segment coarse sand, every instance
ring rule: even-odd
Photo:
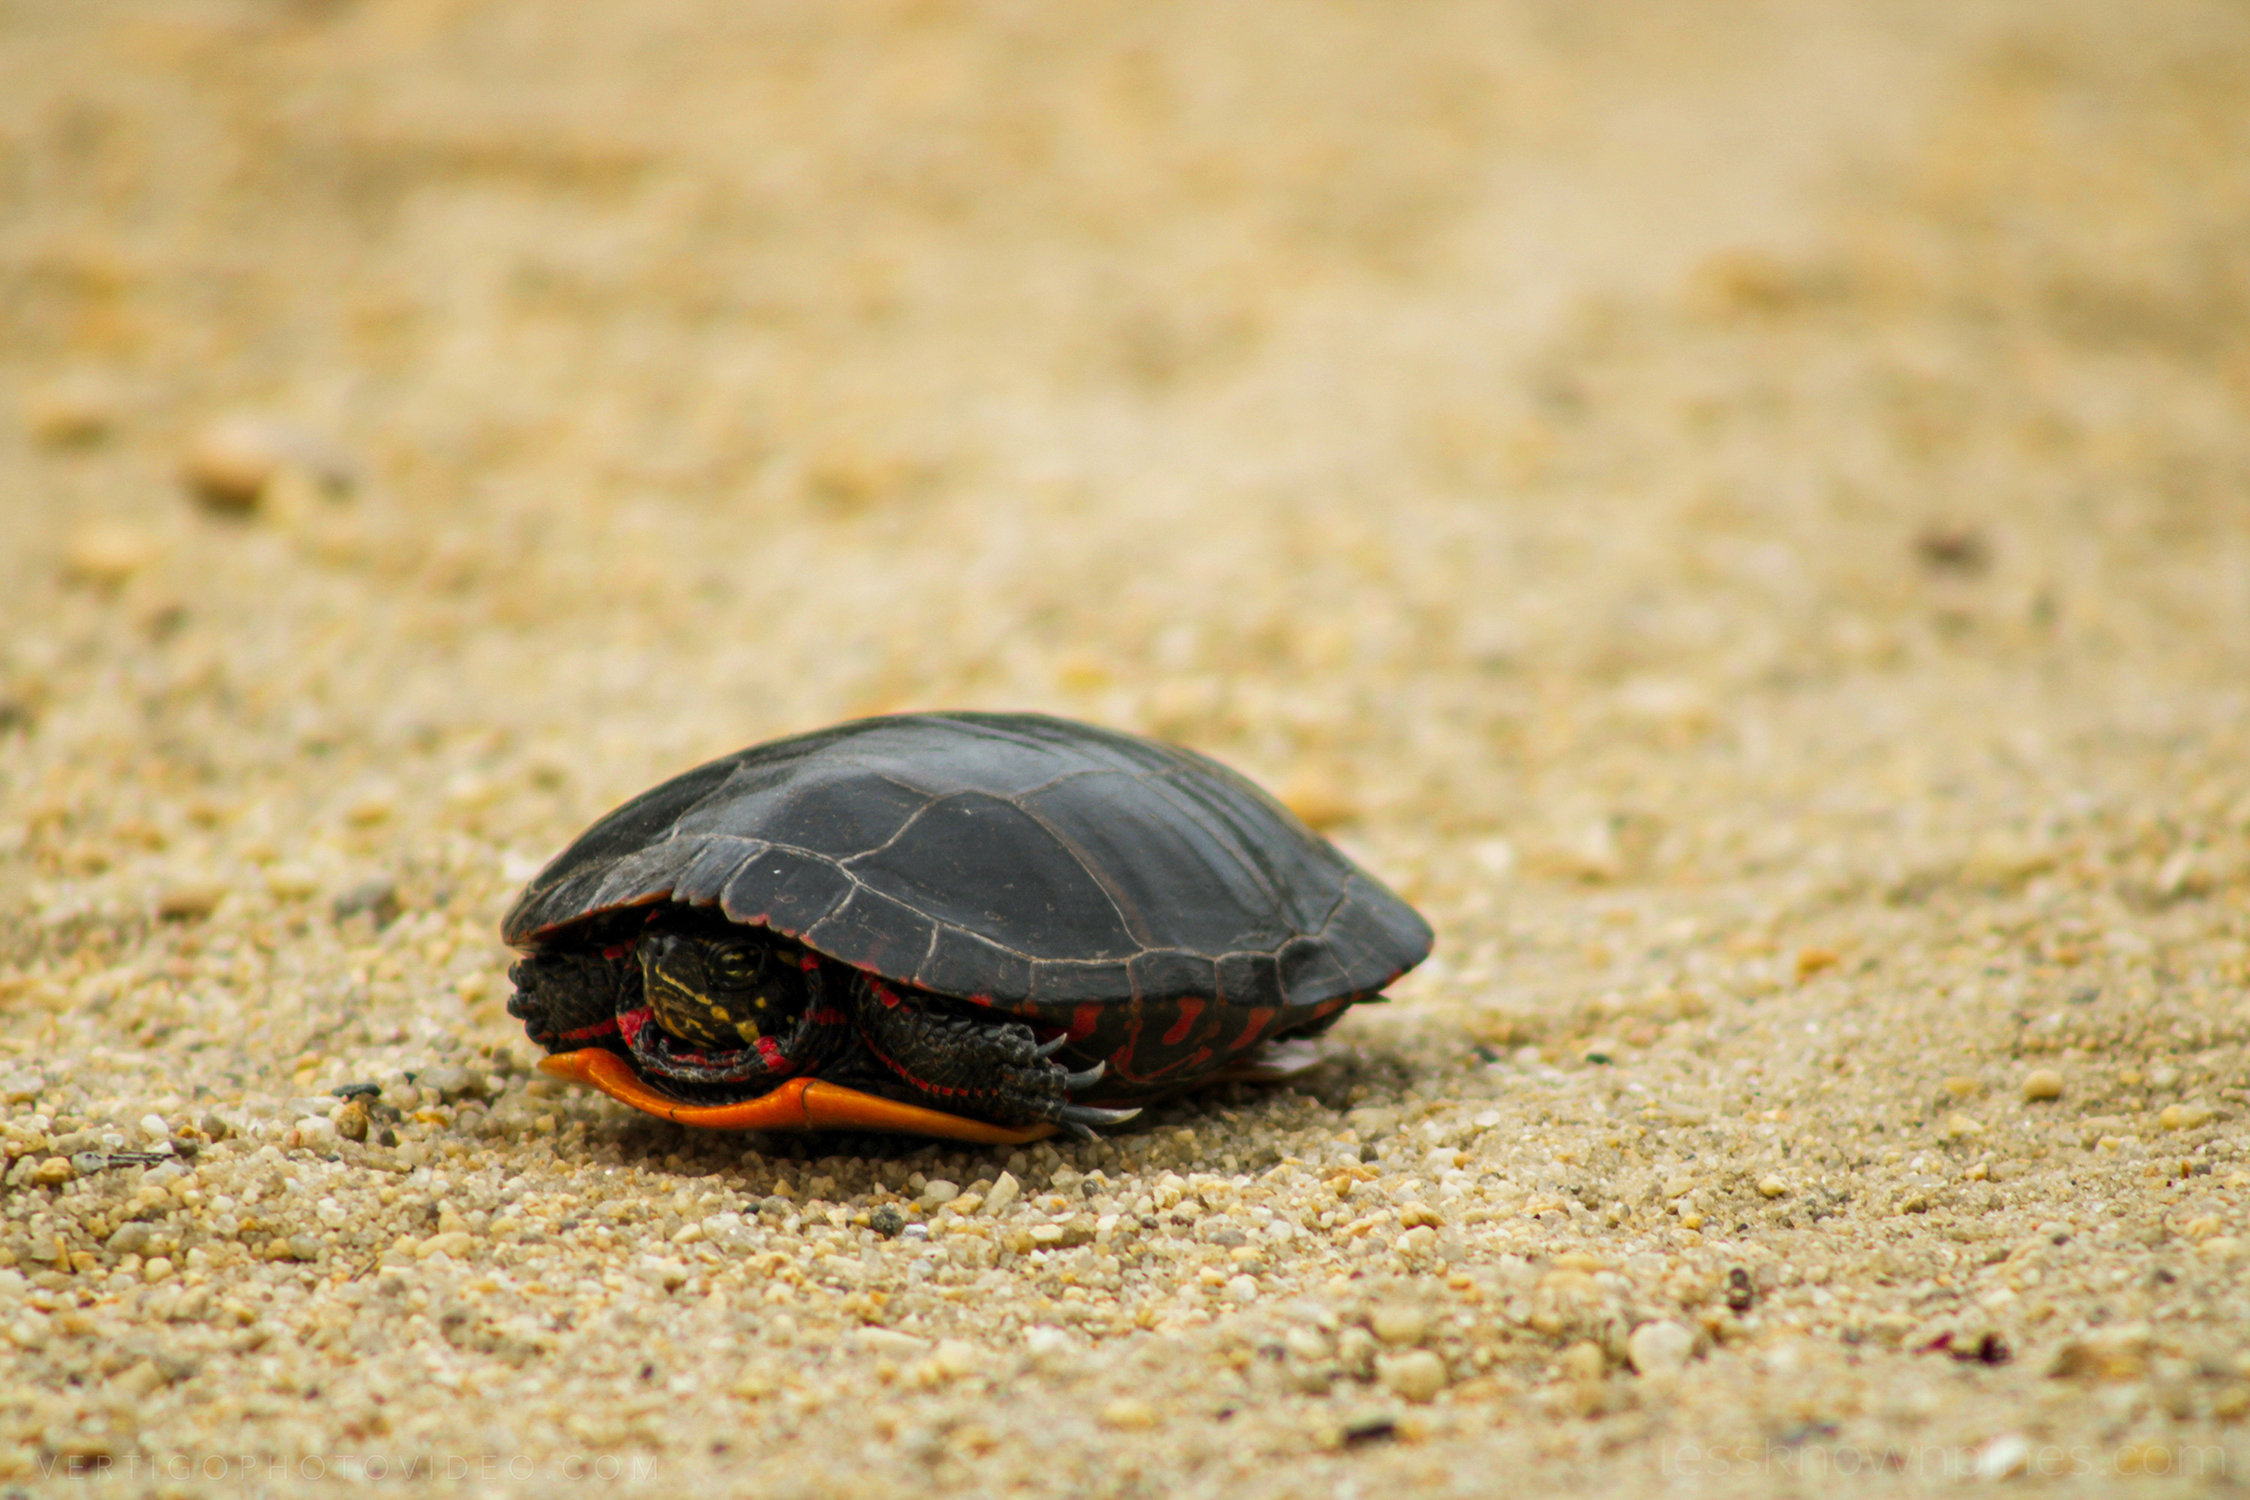
[[[1108,4],[426,0],[0,3],[0,1481],[17,1493],[1227,1496],[1906,1492],[1968,1481],[2236,1493],[2250,1450],[2250,11],[2225,2]],[[1310,1080],[1178,1101],[1098,1143],[969,1150],[894,1139],[694,1135],[547,1079],[512,1021],[495,921],[522,879],[598,813],[698,759],[858,713],[931,706],[1051,711],[1179,739],[1257,776],[1430,915],[1438,955],[1338,1029]]]

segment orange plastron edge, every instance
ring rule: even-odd
[[[538,1064],[544,1072],[593,1088],[633,1108],[686,1126],[726,1130],[864,1130],[911,1134],[989,1145],[1022,1144],[1055,1134],[1053,1124],[1011,1127],[955,1116],[816,1079],[794,1078],[758,1098],[722,1105],[692,1105],[672,1099],[649,1086],[620,1055],[607,1049],[592,1048],[546,1056]]]

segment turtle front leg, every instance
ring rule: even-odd
[[[1092,1127],[1116,1125],[1134,1117],[1139,1110],[1112,1110],[1071,1103],[1067,1094],[1100,1080],[1104,1066],[1074,1073],[1050,1059],[1063,1039],[1040,1046],[1029,1027],[1020,1022],[935,1012],[878,980],[862,975],[854,984],[858,1027],[869,1050],[933,1108],[1007,1124],[1053,1123],[1083,1139],[1092,1139]]]

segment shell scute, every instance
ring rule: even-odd
[[[762,854],[744,864],[727,883],[720,897],[721,908],[730,920],[766,927],[798,939],[842,905],[853,894],[853,882],[834,861],[785,847],[768,847]]]
[[[939,927],[931,916],[861,885],[835,910],[803,934],[807,945],[820,952],[848,952],[859,956],[853,961],[878,973],[915,972],[931,949]]]
[[[669,895],[674,900],[695,905],[711,905],[719,902],[727,884],[746,864],[764,854],[770,846],[763,841],[742,839],[723,835],[708,835],[695,842],[694,851],[673,879]]]

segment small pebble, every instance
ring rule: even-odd
[[[1152,1403],[1138,1398],[1126,1397],[1107,1402],[1100,1410],[1099,1419],[1103,1426],[1118,1431],[1145,1431],[1153,1429],[1160,1424],[1160,1414]]]
[[[1426,1350],[1413,1350],[1378,1360],[1379,1379],[1386,1388],[1406,1400],[1422,1403],[1429,1402],[1446,1389],[1451,1381],[1445,1363],[1436,1353]]]
[[[386,788],[373,788],[361,792],[350,799],[343,808],[346,821],[356,827],[371,827],[386,821],[396,812],[398,799],[396,793]],[[373,904],[364,904],[357,909],[374,910]],[[387,919],[378,919],[378,925],[387,925]],[[395,887],[391,894],[392,903],[395,908]]]
[[[483,1076],[457,1064],[439,1064],[422,1069],[416,1073],[414,1082],[421,1089],[434,1090],[444,1102],[454,1102],[465,1098],[482,1097],[485,1092],[485,1081]]]
[[[2166,1106],[2158,1115],[2158,1125],[2166,1131],[2183,1131],[2199,1129],[2217,1117],[2217,1111],[2207,1106],[2193,1102]]]
[[[978,1346],[961,1339],[946,1339],[939,1342],[932,1356],[933,1366],[941,1376],[955,1379],[975,1373],[986,1364],[985,1352]]]
[[[145,1222],[133,1221],[119,1226],[109,1237],[105,1243],[105,1248],[114,1255],[123,1256],[144,1253],[153,1235],[152,1227]]]
[[[1370,1329],[1381,1343],[1395,1347],[1418,1344],[1427,1336],[1429,1329],[1429,1316],[1426,1308],[1416,1302],[1386,1302],[1376,1308],[1370,1316]]]
[[[1975,1477],[1984,1480],[1998,1480],[2018,1475],[2027,1470],[2033,1451],[2031,1440],[2020,1434],[2006,1434],[1987,1443],[1977,1455],[1974,1470]]]
[[[1010,1172],[1004,1171],[985,1195],[982,1213],[987,1217],[995,1218],[1002,1217],[1016,1203],[1021,1191],[1019,1180]]]
[[[1757,1189],[1761,1196],[1768,1199],[1776,1199],[1785,1195],[1788,1191],[1787,1184],[1778,1176],[1769,1174],[1762,1177],[1757,1184]]]
[[[386,927],[398,918],[401,910],[395,882],[385,877],[375,877],[356,883],[337,895],[331,905],[332,916],[339,924],[364,913],[370,917],[378,929]]]
[[[190,442],[181,459],[180,476],[192,497],[211,512],[241,517],[257,510],[268,489],[288,461],[288,442],[280,427],[262,419],[240,416],[217,421],[202,429]]]
[[[1982,574],[1992,565],[1993,546],[1983,531],[1970,523],[1943,522],[1931,524],[1918,531],[1912,543],[1914,554],[1925,567],[1935,572],[1949,572],[1972,576]]]
[[[1393,1439],[1401,1435],[1401,1420],[1391,1412],[1358,1412],[1321,1434],[1322,1447],[1359,1448]]]
[[[110,1388],[133,1402],[144,1399],[164,1383],[163,1376],[152,1360],[142,1360],[123,1371],[110,1381]]]
[[[224,888],[216,882],[190,880],[169,885],[160,892],[156,901],[156,914],[160,919],[168,921],[185,921],[206,919],[215,911],[226,894]]]
[[[894,1330],[877,1326],[859,1328],[856,1337],[860,1346],[872,1352],[896,1359],[915,1357],[927,1353],[931,1346],[928,1340]]]
[[[120,522],[94,522],[74,530],[65,541],[62,562],[66,579],[104,589],[116,589],[155,561],[161,552],[155,538],[140,528]]]
[[[920,1193],[920,1201],[924,1204],[933,1207],[941,1206],[952,1201],[960,1195],[961,1189],[956,1183],[940,1179],[929,1181]]]
[[[2022,1098],[2027,1102],[2052,1101],[2061,1097],[2064,1090],[2064,1081],[2059,1073],[2050,1069],[2037,1069],[2028,1074],[2024,1079],[2021,1086]]]
[[[1686,1327],[1675,1321],[1663,1319],[1643,1323],[1633,1330],[1627,1341],[1628,1356],[1635,1371],[1645,1376],[1658,1376],[1675,1374],[1684,1368],[1693,1350],[1695,1337]]]
[[[372,1121],[364,1102],[354,1098],[337,1107],[330,1117],[338,1136],[349,1141],[362,1142],[366,1140]]]
[[[118,403],[114,394],[103,382],[87,378],[67,380],[34,392],[23,403],[24,428],[35,443],[48,448],[92,447],[111,435],[118,420]]]
[[[321,882],[317,873],[303,864],[283,862],[273,865],[264,871],[264,880],[270,894],[281,900],[300,900],[313,894],[319,889]]]
[[[879,1206],[870,1213],[870,1227],[880,1236],[887,1239],[897,1237],[906,1226],[906,1221],[897,1208],[888,1204]]]
[[[1033,1325],[1025,1329],[1023,1336],[1026,1348],[1035,1358],[1063,1352],[1071,1348],[1071,1336],[1062,1329],[1046,1325]]]
[[[1360,807],[1347,791],[1330,778],[1316,774],[1306,774],[1293,779],[1280,789],[1280,799],[1286,807],[1308,826],[1316,830],[1327,831],[1355,820],[1360,816]]]

